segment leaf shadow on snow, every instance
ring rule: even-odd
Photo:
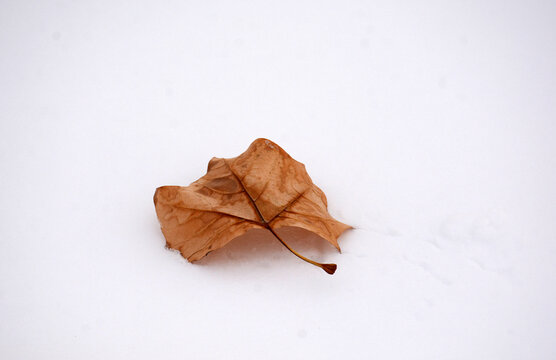
[[[196,265],[204,266],[218,269],[223,268],[234,267],[240,265],[247,265],[259,267],[271,267],[273,262],[282,262],[287,259],[303,262],[291,253],[266,229],[255,229],[249,231],[243,235],[236,238],[223,247],[210,253],[204,258],[194,263]],[[322,238],[315,234],[306,230],[295,227],[286,227],[276,230],[279,236],[291,247],[299,253],[316,261],[325,262],[331,262],[334,257],[338,252],[332,245]]]

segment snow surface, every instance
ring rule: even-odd
[[[0,217],[0,359],[556,359],[556,307],[556,69],[556,3],[548,1],[278,1],[274,2],[220,1],[87,1],[11,1],[0,3]],[[341,237],[342,254],[314,239],[292,244],[314,259],[339,264],[334,277],[294,257],[269,237],[256,242],[236,241],[193,266],[165,247],[151,199],[157,185],[187,185],[204,174],[211,156],[236,157],[257,137],[269,137],[305,165],[314,181],[327,193],[331,215],[358,228]]]

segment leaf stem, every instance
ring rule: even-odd
[[[337,264],[325,264],[319,263],[305,257],[294,250],[280,238],[278,234],[272,229],[268,223],[265,223],[267,229],[285,246],[288,250],[301,259],[305,261],[322,269],[329,274],[334,274],[337,268]]]

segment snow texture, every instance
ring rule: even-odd
[[[556,359],[556,144],[555,3],[548,1],[286,1],[137,1],[5,1],[0,3],[0,320],[0,359],[536,359]],[[272,139],[305,165],[314,182],[326,192],[332,216],[357,228],[340,237],[343,254],[315,238],[291,243],[304,254],[321,261],[338,263],[338,272],[333,277],[296,258],[269,236],[256,242],[236,241],[193,265],[165,247],[151,200],[157,185],[187,185],[204,174],[211,156],[236,157],[258,136]]]

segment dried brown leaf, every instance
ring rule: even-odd
[[[319,264],[298,254],[292,249],[276,234],[275,230],[282,227],[299,227],[312,232],[325,239],[340,251],[337,240],[340,234],[351,227],[332,218],[328,212],[326,196],[313,182],[305,170],[305,166],[292,158],[279,146],[267,139],[256,139],[245,152],[237,157],[228,159],[220,158],[212,158],[208,165],[207,174],[187,187],[173,186],[162,186],[157,189],[154,196],[154,201],[157,214],[168,247],[179,250],[184,257],[191,262],[201,259],[211,251],[221,248],[235,238],[252,229],[267,229],[285,246],[296,255],[330,273],[335,272],[336,264]]]

